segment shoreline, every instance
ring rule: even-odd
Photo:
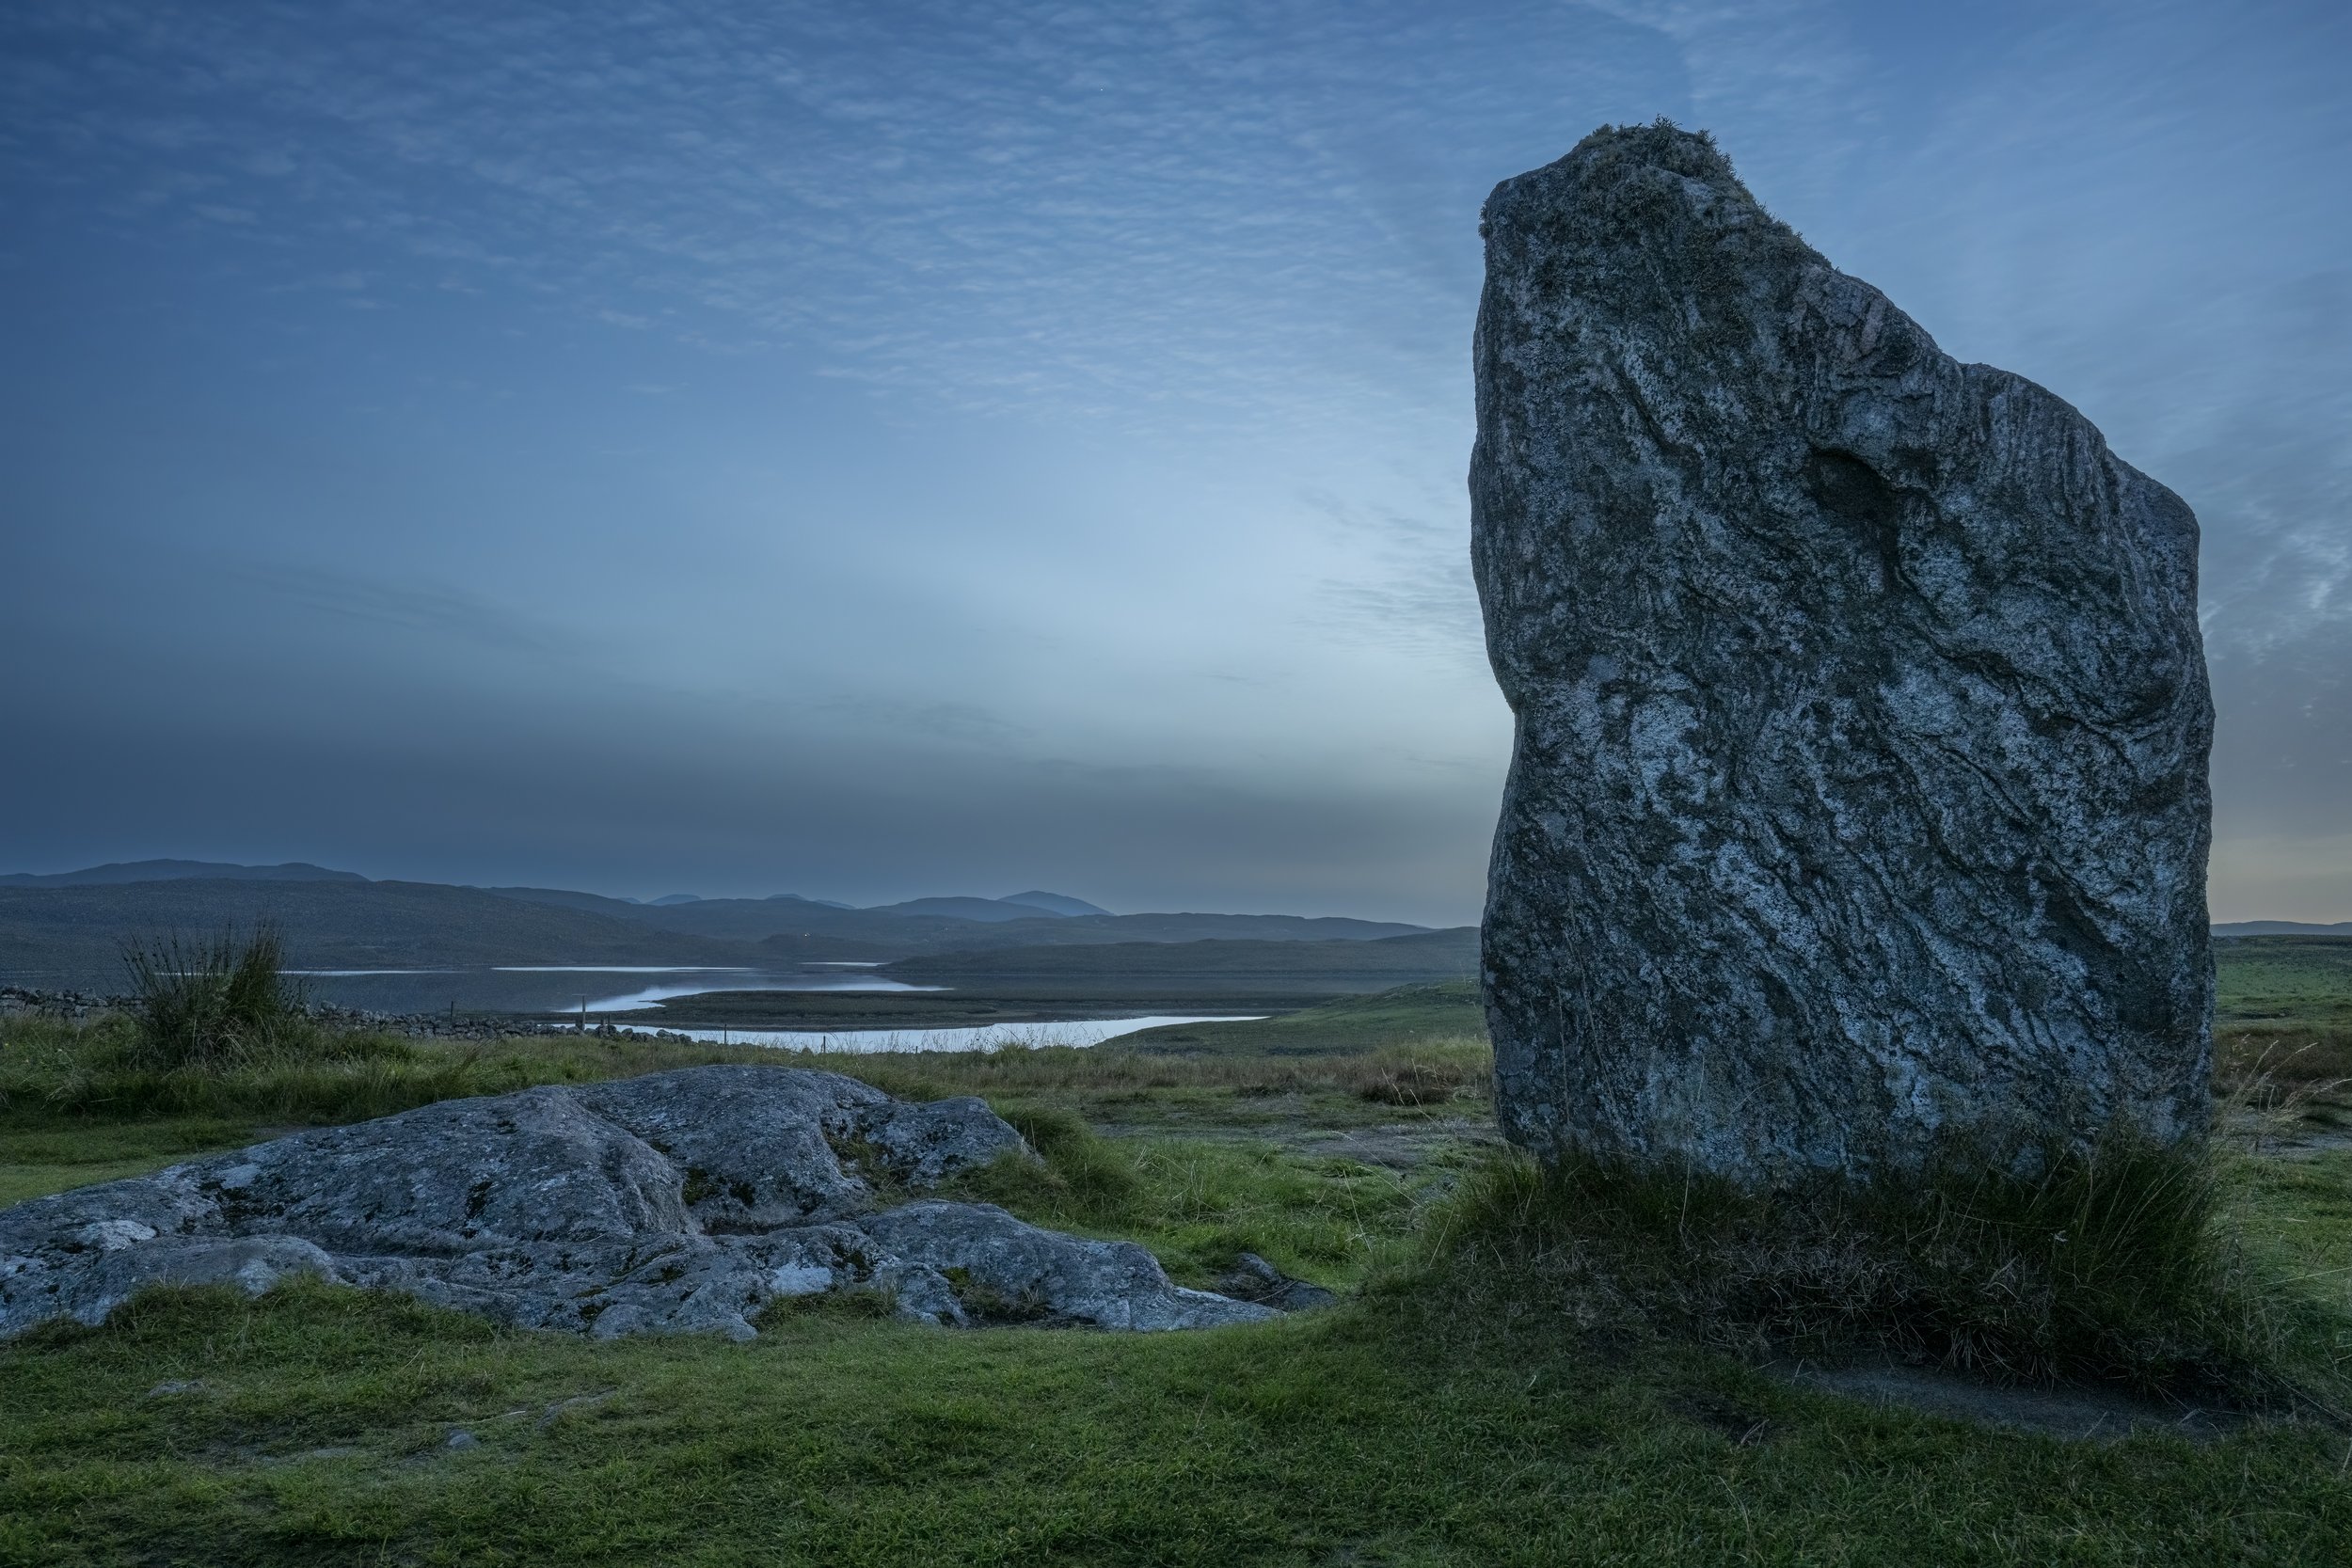
[[[858,1031],[1037,1025],[1182,1014],[1270,1015],[1293,1012],[1348,993],[1138,991],[1105,986],[1082,996],[956,991],[925,993],[751,991],[700,993],[629,1011],[588,1015],[592,1029],[599,1020],[619,1027],[643,1029],[736,1028],[818,1034]],[[565,1015],[544,1014],[534,1016],[555,1023]]]

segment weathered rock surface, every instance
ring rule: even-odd
[[[1271,1318],[1271,1308],[1174,1286],[1144,1248],[1042,1231],[991,1205],[918,1200],[882,1208],[885,1193],[923,1189],[1026,1145],[977,1098],[911,1105],[842,1075],[800,1069],[721,1066],[435,1104],[364,1124],[303,1132],[135,1179],[71,1191],[0,1211],[0,1337],[60,1316],[95,1323],[144,1284],[228,1282],[258,1293],[293,1274],[395,1291],[517,1325],[592,1332],[709,1331],[748,1338],[753,1318],[771,1300],[851,1289],[886,1291],[900,1316],[948,1324],[1016,1319],[1155,1331]]]
[[[1273,1307],[1286,1312],[1311,1310],[1336,1303],[1340,1297],[1333,1291],[1286,1275],[1258,1254],[1243,1252],[1237,1257],[1234,1268],[1218,1280],[1219,1291],[1233,1298]]]
[[[1476,569],[1493,668],[1517,717],[1516,752],[1493,853],[1484,964],[1504,1130],[1530,1149],[1692,1165],[1750,1180],[1901,1168],[1947,1136],[2085,1140],[2119,1122],[2169,1141],[2205,1124],[2211,984],[2204,894],[2211,713],[2196,613],[2197,522],[2180,499],[2116,458],[2076,410],[2018,375],[1953,360],[1874,288],[1838,272],[1756,203],[1708,140],[1664,125],[1597,132],[1560,162],[1502,183],[1484,209],[1488,270],[1474,343],[1479,430],[1470,478]]]

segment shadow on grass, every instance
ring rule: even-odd
[[[2021,1162],[1956,1153],[1903,1180],[1867,1186],[1825,1180],[1801,1192],[1755,1193],[1694,1173],[1632,1169],[1587,1161],[1547,1170],[1518,1151],[1493,1156],[1431,1215],[1414,1258],[1381,1281],[1389,1294],[1443,1293],[1456,1311],[1508,1321],[1558,1315],[1589,1329],[1633,1326],[1758,1360],[1770,1356],[1891,1354],[1999,1383],[2113,1386],[2144,1396],[2237,1409],[2299,1409],[2341,1421],[2345,1385],[2332,1317],[2248,1259],[2225,1200],[2220,1155],[2112,1138],[2090,1151],[2044,1158],[2036,1176],[2014,1175]]]

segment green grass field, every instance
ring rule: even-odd
[[[2275,1021],[2352,1027],[2352,938],[2289,936],[2240,938],[2216,942],[2217,1021],[2224,1023]]]
[[[1592,1292],[1464,1264],[1430,1248],[1431,1227],[1493,1161],[1482,1040],[1458,1034],[1467,996],[1412,991],[1236,1027],[1201,1045],[827,1060],[899,1095],[984,1094],[1048,1152],[1048,1175],[980,1192],[1044,1224],[1144,1242],[1186,1283],[1207,1283],[1243,1249],[1350,1294],[1341,1307],[1269,1325],[1173,1337],[915,1328],[823,1307],[771,1314],[752,1344],[687,1338],[603,1342],[509,1330],[388,1297],[304,1284],[252,1301],[226,1291],[153,1291],[99,1328],[52,1327],[0,1347],[0,1562],[1099,1564],[2331,1563],[2352,1560],[2352,1430],[2319,1414],[2257,1418],[2209,1442],[2152,1430],[2114,1442],[2075,1442],[1843,1400],[1696,1345]],[[11,1198],[145,1168],[311,1120],[380,1113],[432,1097],[774,1054],[532,1039],[492,1050],[376,1047],[327,1064],[243,1067],[194,1081],[108,1067],[104,1035],[22,1022],[0,1025],[0,1196]],[[2322,1145],[2227,1162],[2227,1224],[2322,1358],[2352,1345],[2352,1152]]]

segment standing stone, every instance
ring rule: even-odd
[[[2014,373],[1953,360],[1874,288],[1840,273],[1756,204],[1709,139],[1663,124],[1596,132],[1561,161],[1498,185],[1483,213],[1488,268],[1474,342],[1478,435],[1470,470],[1475,562],[1492,665],[1517,718],[1516,750],[1493,853],[1483,961],[1503,1129],[1530,1150],[1703,1169],[1750,1182],[1912,1167],[1942,1139],[2080,1146],[2114,1127],[2173,1142],[2206,1124],[2211,976],[2204,890],[2211,711],[2196,613],[2197,522],[2182,499],[2116,458],[2074,408]]]

